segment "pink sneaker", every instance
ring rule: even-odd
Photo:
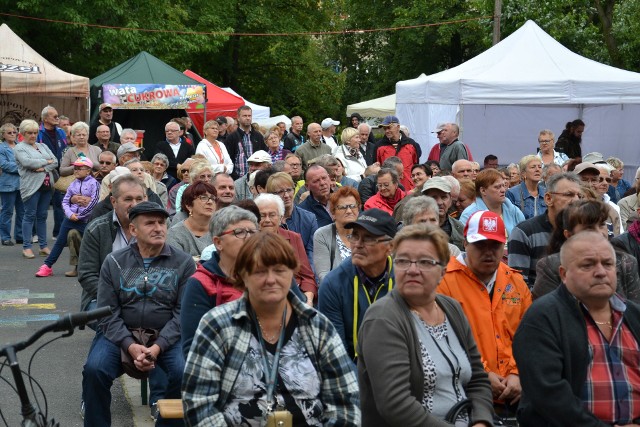
[[[50,267],[45,264],[43,264],[39,269],[35,275],[37,277],[46,277],[51,276],[53,275],[53,271],[51,267]]]

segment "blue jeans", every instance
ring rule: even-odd
[[[86,227],[87,223],[79,221],[72,221],[68,218],[65,218],[62,222],[57,239],[49,255],[44,262],[47,266],[52,267],[58,259],[63,250],[67,244],[67,237],[70,230],[73,229],[78,230],[82,235]]]
[[[62,201],[65,195],[66,194],[57,190],[54,190],[52,198],[52,202],[54,219],[54,224],[52,234],[54,236],[58,236],[59,232],[62,222],[65,218],[64,210],[62,206]]]
[[[24,213],[24,208],[19,189],[12,192],[1,192],[0,197],[2,204],[2,210],[0,213],[0,237],[2,241],[6,241],[11,240],[11,226],[14,209],[16,214],[15,219],[14,234],[15,240],[22,240],[22,224]]]
[[[110,389],[114,380],[124,373],[121,363],[120,347],[110,341],[99,332],[95,338],[83,370],[83,400],[85,404],[85,410],[84,427],[107,427],[111,425],[111,415],[110,411],[111,399]],[[157,363],[167,374],[169,382],[164,398],[181,399],[181,384],[185,362],[179,341],[159,355]],[[165,420],[159,419],[155,426],[183,426],[183,420]]]
[[[42,191],[38,190],[31,197],[24,202],[24,216],[22,224],[23,244],[23,249],[31,249],[32,245],[32,230],[35,223],[40,248],[47,247],[46,225],[49,204],[52,196],[52,191]]]

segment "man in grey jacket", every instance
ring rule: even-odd
[[[180,398],[180,389],[185,360],[180,345],[180,313],[182,296],[187,280],[195,271],[195,264],[189,255],[166,244],[168,212],[154,202],[141,202],[129,211],[129,231],[136,241],[123,249],[108,255],[101,270],[98,287],[98,307],[111,306],[113,314],[101,322],[83,371],[83,399],[85,403],[84,426],[109,426],[111,422],[110,406],[111,398],[110,388],[114,380],[125,372],[121,358],[128,355],[133,363],[136,374],[148,373],[158,365],[167,373],[168,385],[164,398]],[[159,419],[156,426],[175,425],[166,420]],[[137,337],[138,332],[149,337],[148,341]]]
[[[131,238],[129,231],[129,218],[128,213],[133,207],[147,199],[144,187],[136,177],[130,175],[114,177],[112,184],[111,202],[114,210],[97,218],[89,223],[84,233],[78,263],[78,279],[82,287],[81,310],[88,311],[95,309],[98,289],[98,281],[101,268],[105,259],[112,251],[121,249],[127,246]]]

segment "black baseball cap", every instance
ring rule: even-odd
[[[394,237],[397,231],[396,223],[391,215],[384,211],[376,208],[372,208],[364,211],[360,213],[356,221],[345,224],[345,229],[352,229],[356,225],[360,226],[372,234],[378,236],[386,235],[390,237]]]
[[[136,216],[144,214],[158,214],[162,215],[166,218],[169,217],[169,213],[157,203],[148,201],[145,201],[138,204],[129,210],[129,221],[133,220]]]

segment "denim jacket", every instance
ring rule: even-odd
[[[0,145],[0,167],[1,171],[0,178],[0,192],[11,192],[19,190],[20,183],[20,179],[18,171],[18,168],[13,150],[3,141]]]

